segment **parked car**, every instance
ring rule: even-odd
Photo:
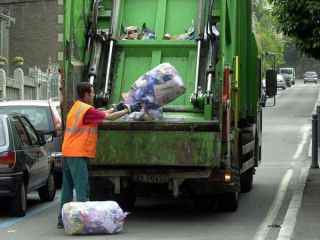
[[[25,114],[37,130],[48,132],[55,131],[55,133],[53,141],[47,144],[47,145],[51,152],[51,156],[54,161],[54,169],[56,186],[61,188],[62,180],[62,156],[61,152],[62,144],[62,124],[60,103],[59,98],[53,98],[49,100],[21,100],[0,102],[0,112],[13,113],[18,113]]]
[[[27,208],[27,193],[32,191],[37,190],[41,200],[46,201],[52,201],[56,193],[53,170],[53,162],[48,148],[45,144],[53,138],[52,133],[48,132],[37,131],[24,114],[14,114],[0,113],[0,198],[10,198],[10,205],[11,211],[14,216],[24,216]]]
[[[284,79],[282,75],[281,74],[277,74],[277,86],[278,88],[282,88],[283,90],[286,89],[286,84]]]
[[[304,77],[304,84],[307,82],[313,82],[317,84],[318,80],[317,74],[316,72],[308,71],[309,72],[305,72]]]

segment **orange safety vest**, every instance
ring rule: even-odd
[[[97,124],[91,124],[83,125],[83,119],[85,114],[92,106],[77,100],[72,107],[68,114],[66,123],[66,127],[64,135],[64,139],[62,147],[62,155],[66,157],[82,157],[95,158],[97,141]]]

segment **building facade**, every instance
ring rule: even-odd
[[[24,59],[24,64],[23,69],[26,70],[32,67],[37,66],[44,70],[48,69],[48,62],[50,58],[53,63],[62,63],[63,57],[63,45],[63,0],[0,0],[0,13],[6,14],[16,21],[14,22],[10,22],[9,27],[6,25],[8,21],[2,20],[0,32],[0,43],[1,50],[0,54],[8,58],[8,65],[9,71],[13,69],[11,61],[15,56],[22,56]]]

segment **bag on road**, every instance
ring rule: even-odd
[[[86,202],[72,202],[64,204],[62,211],[62,216],[65,232],[71,235],[88,234],[114,234],[119,233],[122,229],[124,220],[128,213],[124,212],[116,202],[112,201],[90,201]]]

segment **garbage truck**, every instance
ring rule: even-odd
[[[88,81],[93,84],[96,95],[94,103],[96,108],[109,108],[114,104],[122,101],[136,80],[151,69],[162,63],[168,63],[176,69],[185,83],[185,93],[161,108],[163,118],[159,120],[145,121],[129,121],[124,119],[103,122],[98,128],[98,141],[96,158],[88,161],[89,177],[92,199],[101,200],[116,199],[125,210],[133,207],[137,197],[149,197],[166,196],[176,198],[193,198],[196,207],[202,209],[218,209],[226,211],[235,211],[239,205],[239,192],[248,192],[252,189],[255,170],[261,161],[262,131],[262,108],[265,104],[264,91],[270,98],[276,94],[276,72],[269,69],[266,75],[266,89],[262,88],[263,63],[258,51],[255,35],[252,30],[252,0],[79,0],[75,1],[65,0],[64,23],[63,105],[64,117],[76,97],[75,86],[79,81]]]

